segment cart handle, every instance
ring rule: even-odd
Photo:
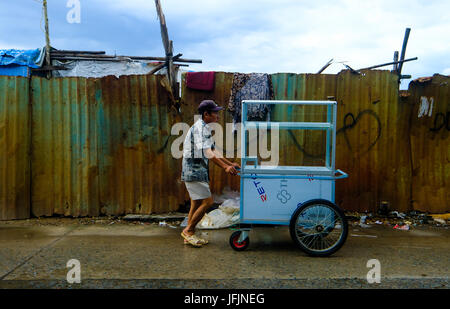
[[[259,160],[258,157],[244,157],[246,158],[242,158],[243,163],[242,166],[243,168],[247,166],[247,162],[254,162],[254,168],[257,168],[259,164]]]
[[[262,179],[308,179],[329,180],[334,180],[343,179],[348,177],[348,174],[340,170],[336,170],[335,173],[339,173],[341,175],[339,176],[323,176],[319,175],[315,176],[303,175],[274,175],[260,174],[256,176],[257,178]],[[254,174],[248,173],[250,174],[245,174],[241,172],[241,178],[255,178]]]
[[[341,174],[341,175],[334,178],[337,179],[341,179],[348,178],[348,174],[339,169],[335,171]]]

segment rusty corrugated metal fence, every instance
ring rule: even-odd
[[[29,154],[30,138],[30,103],[29,82],[28,78],[3,76],[0,79],[0,220],[29,218],[30,214],[30,158]]]
[[[434,75],[433,77],[415,81],[409,84],[409,96],[406,101],[412,106],[411,119],[411,132],[410,136],[411,150],[412,188],[412,204],[414,209],[423,210],[437,213],[446,211],[450,211],[450,116],[450,76]]]
[[[31,215],[38,216],[64,215],[73,216],[119,215],[129,213],[157,213],[177,210],[185,192],[178,179],[181,172],[181,166],[171,157],[169,140],[172,125],[179,121],[171,106],[168,94],[161,84],[162,76],[139,76],[107,77],[100,79],[72,78],[56,78],[49,80],[37,77],[30,79],[15,77],[0,77],[0,160],[1,164],[0,193],[0,220],[27,218]]]
[[[32,171],[32,213],[36,216],[49,216],[55,214],[74,216],[120,215],[130,213],[153,213],[177,210],[183,193],[180,185],[173,181],[181,173],[177,162],[171,159],[170,148],[167,142],[170,136],[171,127],[175,122],[174,112],[170,108],[170,102],[167,93],[160,84],[162,78],[158,76],[143,76],[124,76],[118,79],[111,76],[100,79],[72,78],[57,78],[49,80],[41,78],[33,78],[32,86],[33,90]]]
[[[402,211],[410,211],[410,189],[411,185],[410,160],[408,141],[409,136],[408,105],[399,102],[397,76],[388,71],[363,71],[361,75],[355,75],[347,70],[337,76],[338,121],[336,163],[338,167],[349,173],[350,178],[336,182],[336,200],[344,209],[362,211],[376,211],[381,202],[385,201],[390,204],[390,208]]]
[[[71,216],[121,215],[131,213],[147,214],[174,211],[189,198],[180,180],[181,160],[172,158],[171,144],[177,136],[171,136],[172,125],[179,122],[193,125],[197,104],[204,99],[213,99],[227,109],[234,74],[217,72],[214,91],[198,91],[187,88],[183,80],[181,114],[177,114],[171,106],[170,97],[161,83],[162,76],[137,76],[107,77],[99,79],[73,78],[56,78],[49,80],[41,78],[0,77],[0,220],[26,218],[30,216],[50,216],[55,214]],[[349,173],[350,177],[336,183],[336,201],[346,210],[375,211],[381,201],[389,201],[391,209],[404,211],[415,209],[425,211],[440,212],[449,211],[449,147],[448,138],[449,106],[448,76],[436,76],[425,83],[410,83],[410,97],[399,99],[397,76],[388,71],[365,71],[359,76],[345,70],[338,75],[320,74],[297,74],[283,73],[271,75],[276,100],[320,100],[333,99],[338,102],[336,166]],[[219,195],[227,187],[239,191],[239,178],[230,176],[211,164],[211,190]],[[307,155],[298,155],[299,145],[292,145],[292,137],[283,137],[281,142],[292,148],[279,148],[284,161],[307,160]],[[313,138],[307,138],[303,145],[318,155],[323,152]],[[220,121],[222,127],[232,123],[231,113],[223,112]],[[236,156],[240,146],[239,139],[235,136],[233,149]],[[286,111],[278,110],[274,115],[282,115]],[[225,135],[222,144],[226,150]]]

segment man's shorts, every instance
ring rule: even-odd
[[[211,197],[210,187],[208,182],[202,182],[195,181],[191,182],[185,182],[186,187],[192,200],[200,200],[205,199]]]

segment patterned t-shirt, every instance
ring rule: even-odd
[[[206,150],[210,149],[214,150],[215,146],[210,126],[203,121],[203,119],[198,119],[194,125],[189,130],[184,141],[183,148],[182,173],[181,180],[185,182],[198,181],[205,182],[209,182],[209,160],[206,156]]]

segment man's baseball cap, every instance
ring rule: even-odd
[[[203,100],[200,104],[198,108],[198,111],[202,113],[205,111],[212,112],[217,112],[223,110],[223,108],[219,106],[212,100]]]

